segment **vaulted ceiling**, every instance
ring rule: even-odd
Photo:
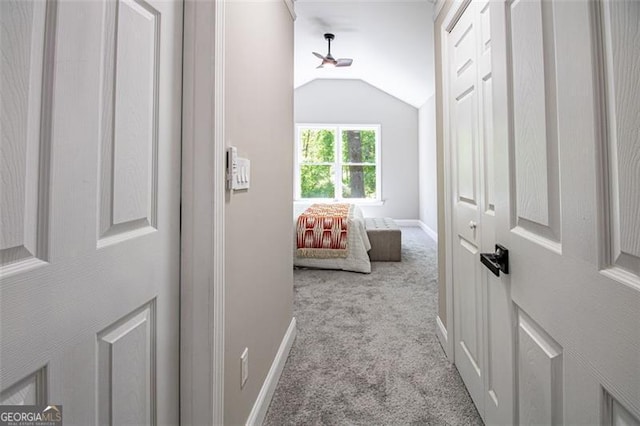
[[[395,0],[362,0],[358,1],[298,0],[296,4],[295,41],[295,88],[318,78],[329,79],[360,79],[416,107],[421,107],[434,92],[433,39],[433,4],[426,0],[403,1]],[[346,68],[315,69],[321,61],[310,53],[314,51],[323,55],[327,54],[327,43],[322,36],[328,32],[336,34],[332,45],[332,55],[336,58],[354,58],[353,66]]]

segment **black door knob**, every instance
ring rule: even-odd
[[[499,244],[496,244],[494,253],[480,253],[480,259],[481,263],[487,267],[494,275],[499,276],[501,271],[506,274],[509,274],[509,261],[508,250],[503,246]]]

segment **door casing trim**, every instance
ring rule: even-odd
[[[224,424],[225,238],[224,220],[225,212],[225,131],[224,124],[225,102],[224,82],[225,20],[225,0],[185,0],[184,8],[182,153],[181,249],[180,354],[180,413],[181,425]]]

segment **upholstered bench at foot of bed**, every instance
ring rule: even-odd
[[[371,245],[371,249],[368,253],[371,261],[401,261],[401,231],[392,218],[365,218],[365,227]]]

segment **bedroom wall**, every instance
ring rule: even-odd
[[[396,219],[419,219],[418,182],[418,109],[360,80],[338,80],[318,79],[295,89],[295,123],[343,124],[381,124],[382,185],[381,192],[384,204],[380,206],[361,206],[366,216],[389,217]]]
[[[435,94],[419,109],[419,145],[418,149],[419,169],[419,218],[432,232],[437,234],[437,173],[436,140],[435,105]]]
[[[291,214],[293,157],[291,146],[293,131],[293,20],[283,1],[226,2],[225,43],[226,60],[225,71],[225,132],[228,143],[237,147],[239,156],[251,159],[251,189],[228,195],[226,204],[225,243],[226,286],[225,305],[225,395],[224,424],[245,424],[292,318],[293,283],[291,242],[292,238]],[[247,384],[241,389],[240,356],[246,346],[249,354],[249,374]]]

